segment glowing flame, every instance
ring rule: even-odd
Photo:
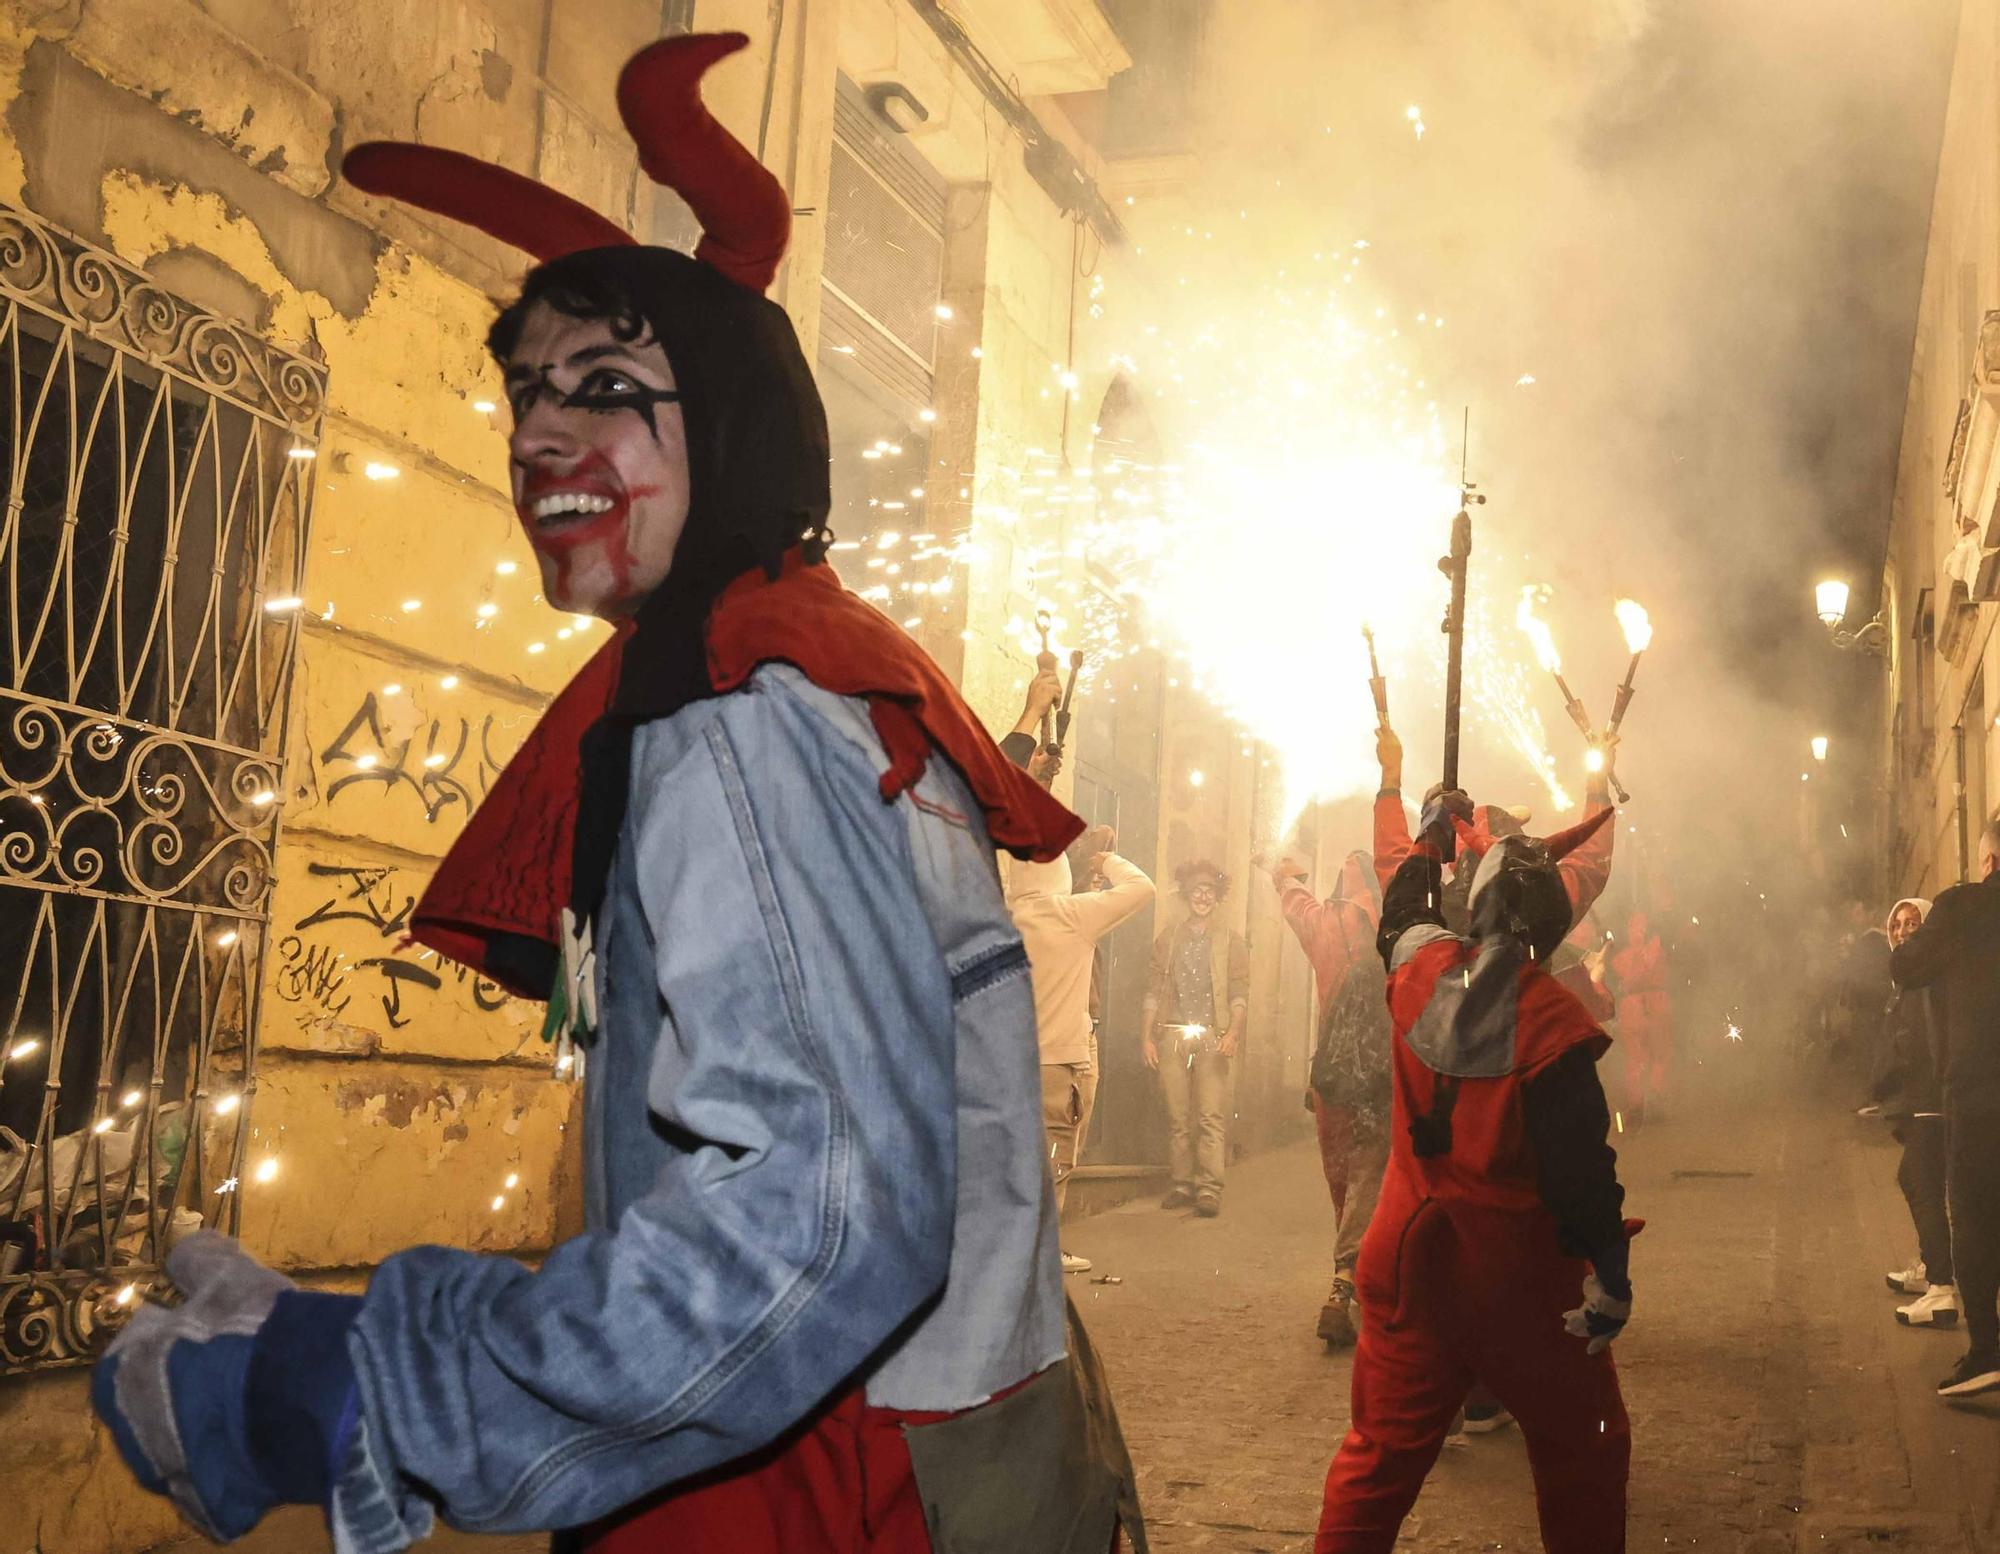
[[[1628,650],[1635,655],[1646,650],[1651,643],[1653,631],[1646,609],[1632,599],[1619,599],[1614,606],[1615,613],[1626,640]]]
[[[1562,662],[1550,629],[1537,613],[1537,607],[1547,603],[1551,592],[1546,585],[1527,585],[1522,588],[1516,614],[1516,624],[1529,638],[1541,667],[1553,673],[1561,673]]]
[[[1599,773],[1605,770],[1606,762],[1604,752],[1601,747],[1593,746],[1586,751],[1585,766],[1587,771],[1593,774]]]

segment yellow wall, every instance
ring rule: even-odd
[[[2000,305],[2000,142],[1992,131],[2000,115],[2000,19],[1992,6],[1969,0],[1962,11],[1936,189],[1902,438],[1885,588],[1895,629],[1892,665],[1894,695],[1906,724],[1924,714],[1935,731],[1928,762],[1920,773],[1897,771],[1889,786],[1906,849],[1897,861],[1897,888],[1931,894],[1960,878],[1954,725],[1963,722],[1967,738],[1987,742],[1988,793],[1968,795],[1971,837],[2000,797],[2000,745],[1995,745],[1994,714],[2000,707],[2000,609],[1984,603],[1957,663],[1939,654],[1927,704],[1921,694],[1911,633],[1919,590],[1932,587],[1941,601],[1948,588],[1938,569],[1957,536],[1942,485],[1961,402],[1971,390],[1981,318]],[[1985,666],[1984,703],[1971,706],[1972,680]]]

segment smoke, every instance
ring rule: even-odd
[[[1147,403],[1167,474],[1128,503],[1159,520],[1118,569],[1224,706],[1286,756],[1296,798],[1373,786],[1362,620],[1380,635],[1414,788],[1436,772],[1443,547],[1459,471],[1461,407],[1470,409],[1469,475],[1491,499],[1476,516],[1472,584],[1481,668],[1469,675],[1468,787],[1505,803],[1583,784],[1582,746],[1512,616],[1522,586],[1542,583],[1570,681],[1601,725],[1627,660],[1612,604],[1627,595],[1649,607],[1658,636],[1642,667],[1617,769],[1636,797],[1620,821],[1616,914],[1639,902],[1749,934],[1885,872],[1882,798],[1866,789],[1882,680],[1877,662],[1837,661],[1811,611],[1815,575],[1846,574],[1865,620],[1886,532],[1957,0],[1536,0],[1235,0],[1210,8],[1187,192],[1133,206],[1134,252],[1108,261],[1104,332]],[[1804,869],[1805,837],[1844,828],[1826,878]],[[1835,758],[1820,768],[1807,750],[1811,734],[1832,734]]]

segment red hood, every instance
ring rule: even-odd
[[[707,622],[707,655],[711,683],[720,693],[736,689],[764,662],[787,661],[824,691],[865,698],[891,764],[880,781],[886,803],[918,782],[933,752],[941,752],[973,789],[994,843],[1020,857],[1052,861],[1082,832],[1085,824],[1007,760],[943,672],[906,634],[842,585],[829,566],[807,566],[794,554],[775,582],[759,571],[745,574],[723,590]],[[494,937],[508,935],[554,945],[562,908],[570,903],[582,736],[611,704],[629,631],[623,631],[595,655],[560,693],[495,783],[435,873],[413,915],[411,938],[506,984],[521,997],[545,998],[547,989],[519,985],[489,959]]]

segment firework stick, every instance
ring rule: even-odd
[[[1450,600],[1443,628],[1448,640],[1442,782],[1448,792],[1459,788],[1459,772],[1465,608],[1470,553],[1472,548],[1470,513],[1463,507],[1453,519],[1449,554],[1438,563],[1451,582]]]
[[[1617,690],[1609,731],[1617,733],[1633,695],[1636,672],[1642,652],[1634,652],[1631,657],[1625,679]]]
[[[1041,648],[1037,656],[1038,672],[1053,672],[1057,667],[1058,660],[1049,647],[1052,621],[1048,611],[1039,611],[1036,616],[1036,626],[1041,640]],[[1041,721],[1041,742],[1044,747],[1053,746],[1055,742],[1053,709],[1044,709]]]
[[[1564,700],[1567,713],[1588,741],[1595,742],[1595,735],[1585,708],[1567,684],[1560,670],[1552,670],[1552,675]]]
[[[1055,744],[1059,751],[1064,747],[1072,717],[1072,706],[1078,678],[1085,656],[1081,649],[1075,649],[1070,653],[1069,673],[1063,696],[1055,715]]]
[[[1378,719],[1378,728],[1387,730],[1390,726],[1386,689],[1386,681],[1380,671],[1372,629],[1364,623],[1362,631],[1367,647],[1370,671],[1369,683]]]

